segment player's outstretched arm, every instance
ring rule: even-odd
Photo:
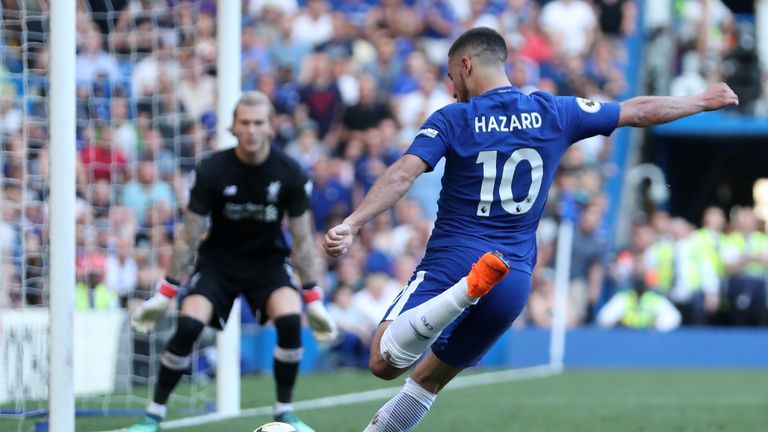
[[[154,295],[142,303],[131,315],[131,324],[138,332],[147,333],[153,329],[157,321],[163,317],[171,300],[177,293],[179,281],[185,278],[203,236],[207,228],[207,216],[202,216],[187,210],[181,232],[174,242],[172,263],[165,279],[159,281],[156,285]]]
[[[643,96],[630,99],[621,103],[621,112],[618,127],[625,126],[644,127],[662,124],[705,111],[714,111],[732,105],[739,105],[738,97],[727,84],[723,83],[712,84],[706,91],[696,95],[676,97],[668,96]]]
[[[323,244],[326,253],[331,256],[338,256],[346,252],[351,245],[355,234],[359,231],[360,227],[397,203],[409,189],[417,177],[429,168],[426,162],[416,155],[405,154],[400,159],[387,169],[384,173],[374,184],[356,210],[340,224],[330,229],[326,234]]]

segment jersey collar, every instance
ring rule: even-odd
[[[522,93],[517,87],[510,85],[508,86],[498,87],[487,91],[475,97],[482,97],[495,94],[510,93]]]

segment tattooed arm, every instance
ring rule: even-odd
[[[145,301],[131,313],[131,324],[133,328],[142,333],[149,333],[155,326],[156,322],[163,317],[172,298],[176,296],[179,288],[179,281],[186,276],[201,239],[207,227],[207,217],[188,211],[185,216],[184,224],[180,234],[174,242],[173,251],[173,260],[165,278],[157,282],[154,295]]]
[[[292,254],[294,267],[303,283],[316,282],[321,282],[321,272],[319,266],[319,259],[316,250],[313,236],[311,211],[308,210],[298,216],[289,218],[289,225],[293,240]]]
[[[185,278],[196,254],[199,245],[207,229],[208,220],[208,216],[203,216],[188,210],[185,214],[183,226],[180,234],[175,240],[173,246],[173,255],[171,267],[167,272],[167,276],[178,282]]]
[[[306,305],[307,318],[315,338],[318,342],[327,343],[335,340],[338,334],[337,326],[333,318],[325,307],[323,301],[323,290],[316,284],[322,280],[323,272],[321,268],[321,261],[316,251],[313,235],[311,211],[307,210],[299,216],[290,218],[290,228],[293,238],[293,258],[294,266],[303,284],[302,296]]]

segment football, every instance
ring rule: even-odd
[[[259,427],[252,432],[297,432],[296,428],[289,424],[284,423],[280,422],[270,422]]]

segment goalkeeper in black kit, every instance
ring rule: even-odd
[[[313,238],[309,200],[312,184],[300,165],[279,149],[271,148],[273,105],[263,93],[246,92],[235,107],[231,132],[238,140],[236,148],[216,152],[197,166],[181,235],[174,242],[173,261],[166,278],[157,283],[155,295],[144,302],[130,318],[136,331],[149,332],[164,314],[197,253],[195,269],[187,284],[187,294],[182,301],[176,331],[169,340],[161,357],[161,365],[153,399],[145,415],[129,428],[130,432],[156,432],[165,414],[167,400],[183,374],[191,366],[193,345],[206,325],[221,329],[225,324],[235,299],[242,293],[262,325],[271,320],[277,331],[277,345],[274,350],[274,375],[277,395],[274,410],[275,420],[291,424],[300,432],[315,431],[294,414],[291,402],[302,353],[301,330],[302,296],[314,336],[319,342],[335,339],[336,325],[323,305],[321,288],[316,284],[323,278]],[[293,247],[289,247],[281,227],[287,213]],[[295,279],[294,267],[302,284]]]

